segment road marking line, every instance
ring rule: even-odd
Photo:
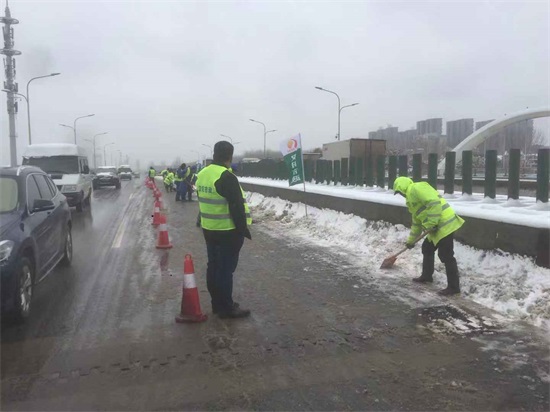
[[[135,193],[132,193],[129,198],[128,203],[124,211],[124,216],[122,221],[119,226],[117,231],[112,245],[112,249],[116,249],[121,247],[122,240],[124,236],[128,223],[128,211],[130,203]]]
[[[125,231],[127,226],[128,220],[128,215],[125,215],[118,229],[114,239],[112,247],[113,249],[118,248],[120,248]]]

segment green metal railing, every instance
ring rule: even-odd
[[[304,171],[306,181],[311,182],[314,178],[317,183],[340,183],[344,185],[352,185],[373,187],[376,182],[377,187],[393,189],[393,184],[397,176],[408,176],[408,156],[388,156],[386,176],[386,156],[380,155],[375,157],[360,158],[354,157],[331,161],[320,159],[316,161],[308,159],[304,161]],[[242,176],[259,177],[288,180],[288,170],[286,164],[282,161],[263,161],[256,163],[241,163],[238,174]],[[504,166],[507,173],[508,199],[519,199],[520,191],[522,154],[519,149],[511,149]],[[539,149],[537,163],[536,199],[541,202],[547,203],[549,199],[550,149]],[[421,154],[415,154],[412,158],[412,177],[415,182],[425,180],[436,189],[438,181],[437,168],[439,160],[437,154],[428,154],[428,164],[427,177],[422,175],[423,164]],[[496,197],[498,159],[496,150],[487,150],[485,155],[484,174],[484,196],[491,198]],[[472,151],[463,151],[462,156],[462,162],[459,166],[462,176],[462,193],[471,195],[473,190],[473,180],[474,172]],[[455,190],[456,152],[447,152],[444,178],[444,193],[453,194]],[[481,180],[476,179],[479,185]]]

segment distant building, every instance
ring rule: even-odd
[[[410,129],[412,130],[408,130],[399,132],[399,144],[402,149],[407,150],[415,150],[417,145],[417,140],[418,134],[416,129]]]
[[[471,117],[466,119],[461,119],[447,122],[446,125],[447,142],[446,143],[448,148],[454,148],[460,143],[468,136],[472,134],[474,130],[474,121]]]
[[[383,129],[382,128],[376,131],[369,132],[369,140],[386,140],[386,148],[389,150],[394,150],[398,149],[399,145],[399,132],[397,127],[388,126],[387,128]]]
[[[494,119],[491,120],[481,121],[475,123],[475,127],[476,131],[488,124],[494,121]]]
[[[431,119],[422,120],[417,122],[417,127],[416,129],[419,136],[424,135],[431,134],[442,135],[442,118],[433,118]]]
[[[489,150],[496,150],[501,154],[512,148],[517,148],[529,152],[532,145],[534,129],[534,124],[532,119],[514,123],[507,126],[486,140],[479,148],[480,151]],[[476,130],[478,130],[494,120],[476,122]]]

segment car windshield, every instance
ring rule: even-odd
[[[129,168],[119,168],[119,173],[130,173],[133,171]]]
[[[14,178],[6,177],[0,177],[0,213],[5,213],[10,212],[16,209],[18,202],[18,186],[16,181]]]
[[[79,165],[77,156],[53,156],[49,157],[39,157],[23,158],[23,164],[37,166],[47,173],[74,174],[80,174]]]
[[[97,173],[112,173],[116,174],[117,172],[116,168],[112,167],[114,168],[99,168],[97,171]]]

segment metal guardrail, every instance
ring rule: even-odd
[[[519,199],[519,188],[526,187],[532,188],[536,183],[536,200],[547,203],[549,199],[550,173],[550,149],[538,149],[536,161],[536,175],[522,173],[520,149],[510,149],[508,166],[505,170],[498,167],[498,159],[496,150],[486,150],[483,174],[479,168],[473,166],[473,151],[463,151],[459,174],[455,160],[456,152],[446,152],[446,164],[444,176],[440,178],[437,173],[438,157],[436,153],[428,155],[427,174],[424,174],[422,154],[412,155],[412,171],[409,167],[408,155],[394,155],[363,159],[354,157],[333,161],[323,160],[304,160],[305,179],[309,182],[332,182],[344,185],[361,186],[365,185],[392,188],[397,176],[409,176],[416,181],[425,180],[437,189],[438,181],[443,183],[445,193],[451,194],[455,193],[455,185],[462,185],[462,193],[472,194],[474,183],[483,183],[485,196],[494,199],[496,195],[496,188],[506,185],[508,189],[508,199]],[[288,180],[288,171],[284,162],[267,159],[257,163],[242,163],[240,172],[242,176]],[[535,171],[531,166],[529,172]],[[525,179],[526,175],[533,179]]]

